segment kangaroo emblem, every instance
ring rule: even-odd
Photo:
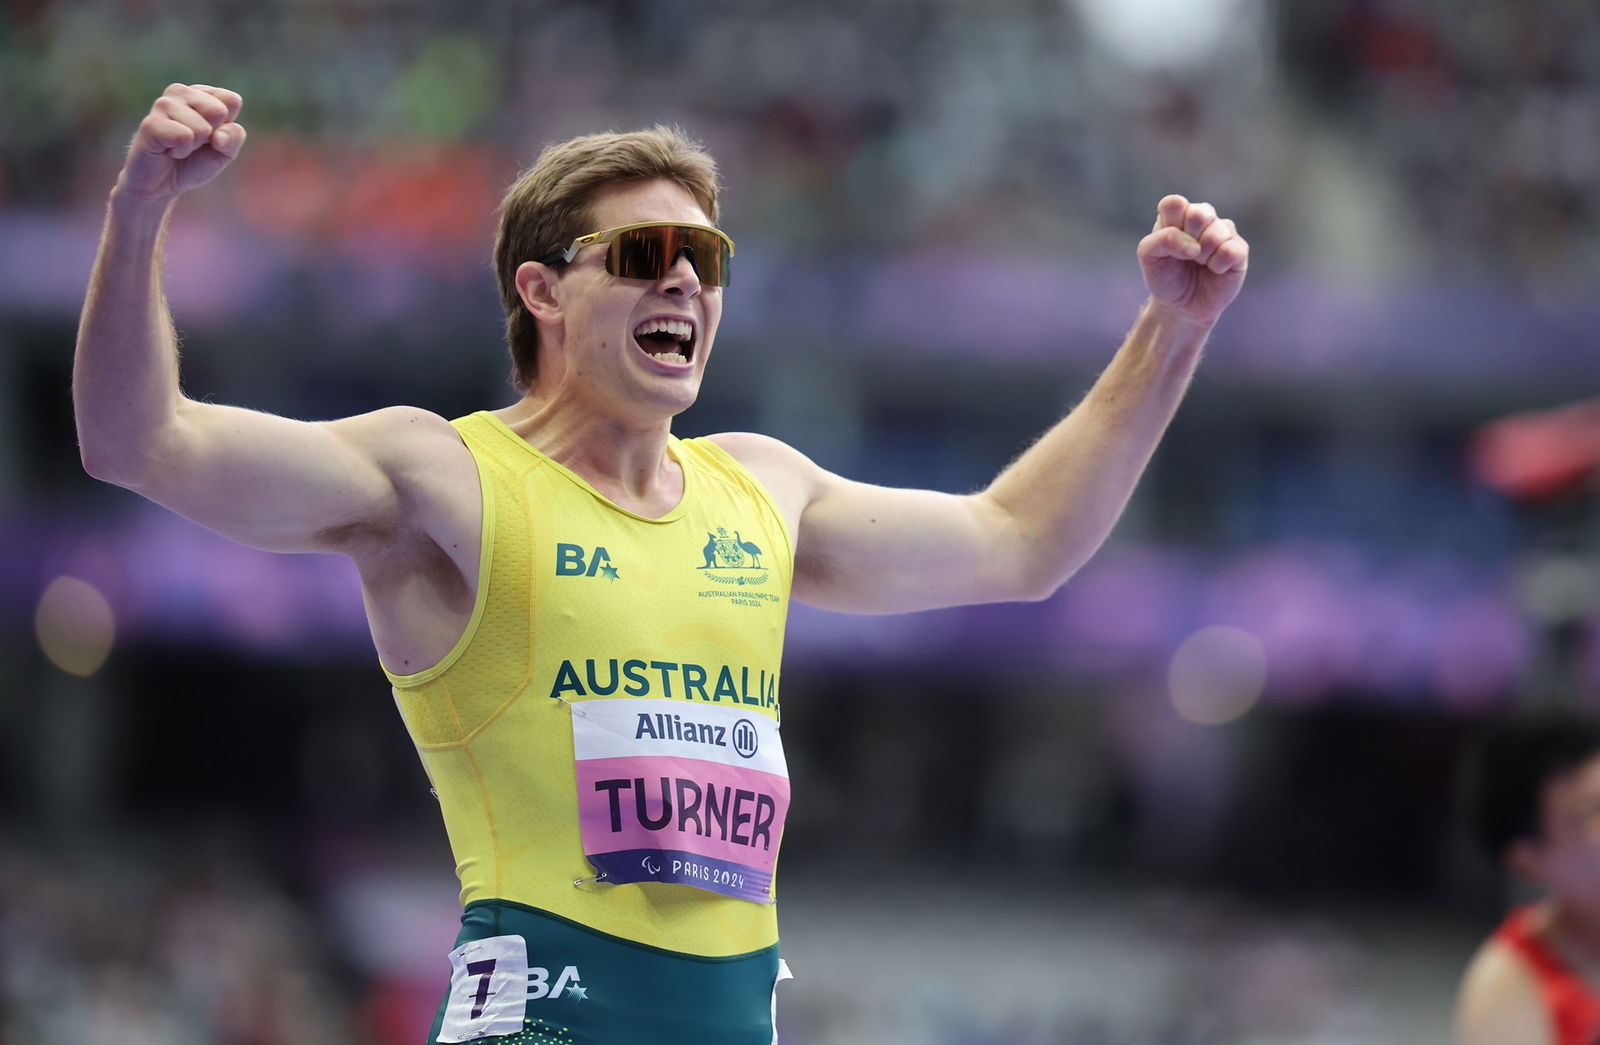
[[[717,538],[708,531],[708,542],[703,550],[705,562],[701,569],[716,568]]]

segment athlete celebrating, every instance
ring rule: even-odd
[[[343,552],[357,564],[376,651],[439,798],[466,905],[449,989],[429,1041],[772,1043],[775,983],[782,977],[772,880],[790,794],[779,726],[779,658],[789,598],[840,611],[881,613],[1048,596],[1090,557],[1115,523],[1191,379],[1208,332],[1243,284],[1249,247],[1211,206],[1168,195],[1136,252],[1150,296],[1123,344],[1085,399],[981,492],[966,496],[875,487],[832,475],[783,442],[746,432],[678,440],[670,422],[695,400],[714,347],[735,245],[718,227],[716,166],[695,144],[666,129],[582,137],[547,149],[503,198],[495,255],[519,400],[452,421],[411,406],[309,424],[182,396],[173,329],[161,292],[163,230],[176,198],[219,175],[245,144],[238,94],[218,87],[170,85],[141,122],[114,190],[82,320],[73,384],[84,467],[239,542],[276,551]]]

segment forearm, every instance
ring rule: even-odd
[[[170,203],[137,201],[114,189],[81,318],[73,374],[73,398],[82,459],[89,473],[111,481],[132,480],[146,461],[155,440],[176,417],[181,400],[176,339],[162,288],[163,250]]]
[[[1016,539],[1006,543],[1018,556],[1016,575],[1035,587],[1029,594],[1047,595],[1081,567],[1109,535],[1176,411],[1196,369],[1209,328],[1148,302],[1115,356],[1083,401],[1001,474],[983,494],[1003,511]]]

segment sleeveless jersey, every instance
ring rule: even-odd
[[[1525,962],[1535,978],[1542,1001],[1550,1019],[1553,1045],[1597,1045],[1600,1041],[1600,995],[1541,938],[1535,926],[1535,910],[1532,906],[1515,909],[1496,931],[1493,939],[1507,946]]]
[[[476,601],[465,634],[439,663],[420,673],[390,676],[396,701],[437,794],[461,883],[461,901],[507,900],[559,916],[605,934],[664,950],[707,957],[743,954],[776,944],[774,887],[762,881],[761,902],[660,880],[608,884],[587,857],[580,826],[573,716],[591,702],[623,700],[656,713],[636,715],[641,733],[682,735],[690,711],[727,707],[775,738],[779,665],[792,576],[792,550],[785,522],[759,481],[721,448],[704,439],[669,439],[668,454],[682,466],[685,488],[679,505],[658,520],[620,509],[569,469],[535,449],[491,413],[481,412],[452,421],[475,460],[482,488],[482,543]],[[664,780],[659,795],[641,778],[637,798],[639,818],[671,798]],[[633,796],[611,780],[612,815],[633,809]],[[750,805],[736,841],[750,843]],[[778,837],[757,838],[775,858]]]

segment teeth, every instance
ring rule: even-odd
[[[693,325],[686,321],[667,318],[659,318],[642,323],[634,330],[634,336],[638,337],[653,333],[664,332],[669,334],[681,341],[687,341],[693,337]]]
[[[685,364],[689,361],[683,354],[674,351],[654,354],[653,358],[671,363],[680,364]]]

